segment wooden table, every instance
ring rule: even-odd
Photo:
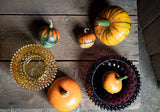
[[[38,34],[41,27],[48,25],[48,19],[52,19],[54,23],[54,27],[60,32],[61,37],[59,42],[53,47],[48,49],[52,52],[56,59],[57,63],[58,71],[57,76],[62,75],[66,75],[74,79],[81,86],[82,92],[82,99],[79,108],[98,108],[89,98],[85,92],[81,78],[86,72],[89,66],[97,57],[108,54],[115,53],[126,57],[130,60],[132,60],[135,65],[139,68],[139,59],[138,36],[137,11],[136,0],[125,0],[121,1],[117,0],[67,0],[22,0],[19,1],[15,0],[1,0],[0,3],[0,78],[0,108],[52,108],[47,99],[47,97],[44,91],[29,91],[18,86],[10,76],[10,71],[9,69],[10,61],[14,53],[21,47],[25,45],[35,43],[39,44]],[[88,49],[84,49],[80,48],[77,42],[76,38],[83,28],[89,25],[93,29],[92,24],[96,15],[103,9],[110,5],[116,5],[120,6],[126,10],[129,14],[132,22],[131,26],[131,30],[129,35],[123,42],[118,45],[111,47],[109,47],[103,44],[97,39],[94,46]],[[133,104],[127,109],[135,109],[139,108],[140,104],[140,97],[138,97],[134,104]]]

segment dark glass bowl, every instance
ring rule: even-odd
[[[137,96],[140,90],[140,75],[137,70],[137,69],[132,63],[132,62],[121,56],[117,55],[111,55],[109,56],[104,56],[97,59],[90,67],[87,72],[86,77],[85,83],[87,92],[90,97],[94,103],[100,107],[100,108],[110,110],[119,110],[123,109],[133,103]],[[115,94],[111,94],[109,93],[103,88],[102,79],[104,73],[108,72],[109,71],[113,71],[119,74],[121,76],[119,77],[128,76],[128,78],[127,79],[122,81],[122,87],[121,91]]]

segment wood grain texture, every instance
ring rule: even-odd
[[[160,61],[160,53],[159,53],[155,55],[154,54],[151,58],[151,61],[155,75],[157,80],[160,81],[160,68],[159,70],[160,66],[160,63],[159,65]]]
[[[130,60],[132,60],[134,65],[139,68],[139,56],[138,39],[137,16],[137,9],[136,0],[125,0],[121,1],[117,0],[56,0],[26,0],[28,1],[20,0],[1,0],[0,5],[0,57],[0,108],[7,109],[12,108],[29,108],[33,109],[52,108],[48,101],[46,94],[47,88],[45,90],[36,92],[37,91],[29,91],[18,86],[16,82],[10,77],[9,62],[16,51],[23,46],[29,44],[39,44],[39,32],[41,28],[48,25],[48,19],[52,19],[54,23],[54,27],[60,32],[61,37],[59,42],[53,47],[48,49],[52,52],[55,57],[57,61],[57,66],[58,70],[57,74],[57,78],[61,76],[68,76],[75,80],[79,84],[81,88],[82,94],[82,99],[78,107],[83,109],[92,108],[98,109],[98,107],[90,100],[85,91],[84,87],[83,76],[85,75],[88,68],[93,61],[99,57],[109,54],[118,54],[128,58]],[[129,35],[123,42],[116,46],[110,47],[103,44],[98,40],[96,40],[95,45],[88,49],[84,49],[80,48],[77,42],[77,36],[82,32],[85,27],[89,26],[93,30],[93,22],[96,15],[102,10],[111,5],[116,5],[120,6],[126,10],[129,14],[132,22],[131,26],[131,30]],[[126,109],[138,109],[141,104],[141,100],[139,96],[136,101],[130,106]]]
[[[160,1],[158,0],[138,0],[138,12],[139,22],[143,29],[147,27],[149,25],[159,16],[160,16],[160,6],[159,8]]]
[[[40,0],[19,0],[1,0],[0,3],[1,5],[0,10],[0,14],[97,14],[94,12],[100,11],[100,10],[105,8],[110,5],[116,5],[120,6],[126,10],[130,15],[137,15],[137,11],[136,0],[131,0],[133,1],[127,0],[123,0],[123,2],[118,0],[79,0]]]
[[[109,47],[103,44],[97,39],[95,45],[89,49],[81,49],[78,44],[76,39],[78,35],[82,32],[84,27],[86,27],[89,20],[88,16],[40,16],[42,17],[36,16],[0,16],[0,22],[1,20],[0,27],[1,27],[0,32],[0,50],[1,48],[0,55],[0,60],[10,60],[15,52],[21,47],[25,45],[35,43],[39,44],[39,39],[38,35],[41,27],[43,26],[47,26],[48,24],[48,20],[49,18],[53,20],[54,22],[54,27],[58,30],[59,30],[61,36],[60,40],[56,45],[51,48],[48,49],[53,53],[57,60],[78,60],[79,56],[84,52],[98,50],[96,51],[100,52],[98,48],[99,48],[105,53],[104,51]],[[117,54],[122,55],[126,57],[131,60],[139,60],[138,41],[138,36],[137,31],[138,33],[137,24],[137,16],[131,16],[132,23],[131,28],[130,34],[129,35],[123,42],[116,46],[110,47],[110,49],[114,50]]]
[[[160,34],[159,30],[160,22],[160,16],[157,20],[144,30],[144,36],[146,43],[148,49],[149,55],[153,55],[159,53],[160,53]]]
[[[48,88],[44,89],[46,90],[38,91],[29,91],[20,87],[15,81],[11,78],[9,70],[9,62],[0,62],[0,68],[1,66],[0,73],[0,109],[19,108],[33,109],[52,108],[52,107],[48,101],[47,95],[46,95]],[[70,77],[76,81],[79,85],[81,89],[82,94],[82,98],[78,108],[88,109],[89,108],[95,109],[99,109],[99,107],[95,106],[94,102],[91,101],[85,91],[84,85],[84,81],[81,78],[82,75],[86,74],[86,70],[90,65],[93,62],[75,62],[69,61],[71,62],[57,62],[57,66],[58,70],[57,74],[57,78],[61,76],[66,76]],[[134,101],[136,102],[127,108],[127,109],[131,110],[132,109],[137,109],[139,108],[141,104],[140,101],[140,97],[137,97],[137,100]]]

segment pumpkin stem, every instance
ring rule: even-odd
[[[123,76],[125,77],[120,77],[116,79],[119,81],[121,81],[128,78],[128,76]]]
[[[63,97],[67,97],[69,94],[69,92],[64,90],[65,91],[61,91],[61,93]]]
[[[69,92],[65,90],[61,87],[60,88],[60,92],[62,96],[63,97],[67,97],[69,94]]]
[[[53,27],[53,22],[50,18],[49,21],[50,23],[49,28],[52,29]]]
[[[110,21],[108,20],[99,20],[97,21],[99,26],[109,27],[110,25]]]
[[[84,31],[84,32],[86,35],[88,30],[89,32],[89,28],[85,28]]]

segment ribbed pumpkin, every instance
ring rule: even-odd
[[[49,21],[50,23],[49,27],[45,28],[40,31],[40,41],[43,46],[48,48],[53,46],[59,41],[60,37],[60,35],[58,31],[53,28],[53,23],[50,19]]]
[[[110,72],[106,72],[104,75],[102,81],[103,79],[103,88],[108,92],[112,94],[114,94],[120,92],[122,88],[122,80],[126,79],[127,77],[128,76],[120,77],[118,73],[111,71]]]
[[[131,21],[129,16],[127,12],[122,8],[118,6],[110,6],[102,11],[96,18],[94,22],[94,30],[97,37],[101,42],[109,46],[117,45],[118,44],[124,40],[128,35],[130,31],[131,27]]]
[[[89,48],[94,45],[94,43],[96,39],[95,33],[94,35],[93,33],[86,31],[90,29],[89,28],[85,28],[83,33],[81,33],[78,37],[78,41],[81,48]]]
[[[79,105],[81,98],[81,91],[79,85],[73,80],[67,77],[61,77],[59,78],[53,82],[49,89],[47,94],[48,96],[49,101],[54,108],[60,111],[70,111],[77,107]]]

